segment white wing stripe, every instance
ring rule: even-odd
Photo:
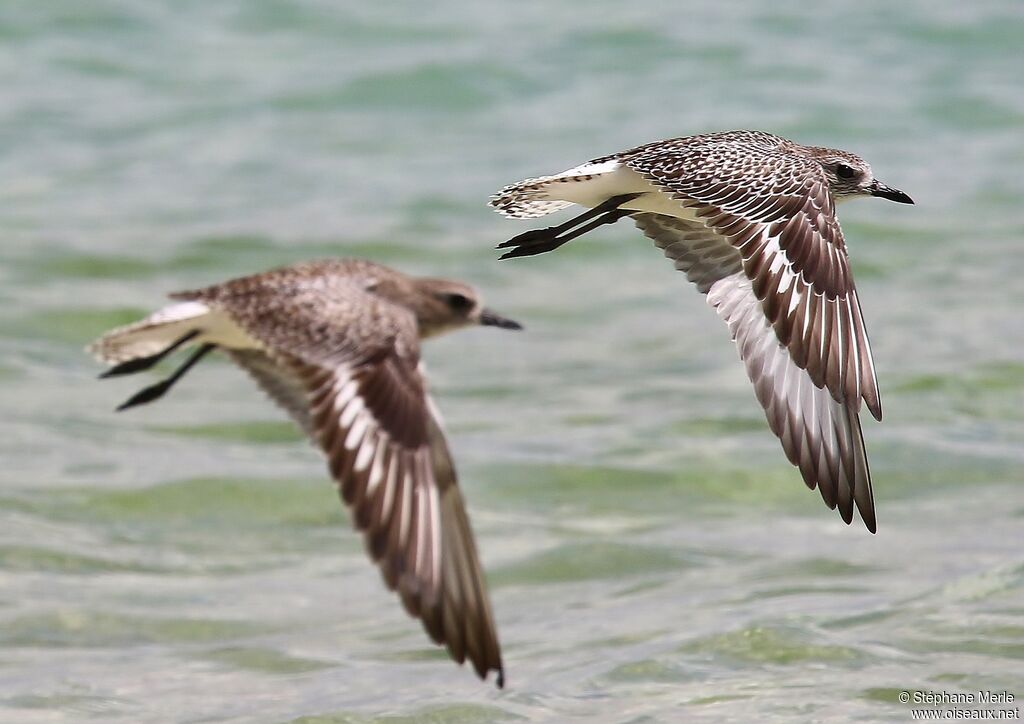
[[[351,380],[346,376],[339,376],[333,387],[336,392],[334,398],[334,406],[336,410],[341,410],[352,400],[356,393],[357,389],[357,381]]]
[[[854,392],[850,397],[851,400],[858,400],[861,396],[861,356],[858,352],[858,336],[856,323],[854,319],[853,306],[853,301],[848,297],[843,305],[847,318],[848,328],[850,340],[850,362],[853,368],[851,371],[854,388]]]
[[[431,486],[429,490],[431,501],[430,511],[431,517],[429,528],[432,538],[431,549],[433,553],[431,563],[431,576],[433,580],[441,580],[441,561],[445,553],[442,547],[442,522],[440,496],[436,486]]]
[[[373,496],[378,486],[385,476],[384,464],[385,450],[388,443],[388,438],[386,433],[380,432],[377,437],[377,445],[373,457],[373,461],[368,479],[366,494],[368,498]]]
[[[817,387],[806,372],[793,362],[787,349],[778,341],[753,292],[751,281],[741,272],[720,279],[711,286],[707,299],[728,324],[772,429],[781,440],[788,457],[800,468],[809,486],[814,487],[816,481],[826,503],[833,507],[838,504],[845,520],[852,514],[857,484],[870,485],[863,454],[854,450],[861,444],[856,413],[833,399],[827,389]],[[862,516],[873,518],[873,511],[862,509]]]
[[[403,472],[400,508],[399,513],[400,517],[399,538],[398,543],[399,547],[404,548],[408,539],[408,535],[411,522],[412,506],[412,500],[414,481],[412,473],[407,464]]]
[[[350,401],[341,413],[338,422],[341,428],[348,428],[353,422],[356,417],[365,407],[365,403],[361,397],[356,396]]]
[[[364,435],[360,443],[353,467],[353,471],[359,473],[367,470],[370,466],[378,447],[375,438],[375,434],[372,430],[369,434]],[[346,442],[346,447],[348,447],[348,438],[352,437],[351,430]],[[359,419],[365,423],[366,416],[364,416]],[[355,430],[355,424],[352,429]],[[355,449],[351,447],[348,449]]]
[[[369,424],[369,420],[373,418],[367,410],[361,414],[357,414],[351,422],[344,444],[347,450],[354,450],[361,445]],[[355,406],[353,402],[345,412]],[[341,428],[345,428],[344,423]]]
[[[393,453],[390,457],[389,463],[386,474],[386,482],[383,493],[384,497],[381,503],[381,507],[380,520],[389,520],[392,512],[392,506],[396,496],[396,490],[398,483],[398,475],[400,466],[401,456],[399,453]]]

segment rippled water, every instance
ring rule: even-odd
[[[1008,690],[1024,698],[1024,286],[1021,282],[1024,110],[1020,63],[1024,16],[1020,2],[906,2],[725,4],[571,3],[128,1],[0,3],[0,302],[0,719],[11,721],[494,721],[502,719],[624,721],[909,721],[899,691]],[[161,303],[162,294],[291,261],[329,255],[362,255],[415,272],[464,277],[483,288],[494,307],[528,325],[523,335],[474,330],[432,343],[426,349],[490,579],[509,680],[502,693],[449,663],[383,589],[315,454],[238,370],[221,361],[204,364],[162,404],[119,416],[111,412],[139,380],[96,382],[97,366],[80,351],[92,337]],[[483,201],[505,183],[659,137],[748,126],[863,153],[883,180],[912,194],[916,207],[864,200],[842,208],[879,372],[887,418],[865,429],[875,479],[879,535],[846,526],[804,487],[767,430],[723,325],[637,231],[624,222],[549,256],[498,264],[493,245],[526,228],[492,214]]]

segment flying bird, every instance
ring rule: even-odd
[[[523,233],[500,245],[504,259],[546,253],[596,228],[628,216],[694,284],[729,327],[771,429],[810,489],[817,487],[826,504],[851,523],[855,504],[867,529],[877,531],[870,472],[859,417],[862,402],[878,421],[882,411],[872,354],[843,235],[836,214],[837,202],[870,195],[912,205],[910,196],[879,181],[863,158],[843,150],[803,145],[770,133],[742,130],[673,138],[598,158],[558,174],[529,179],[505,187],[489,201],[496,210],[511,218],[537,218],[576,204],[590,209],[562,224]]]
[[[388,587],[396,591],[409,614],[420,618],[429,636],[461,664],[468,657],[481,679],[494,670],[499,688],[504,682],[502,657],[486,585],[453,462],[420,358],[420,339],[475,325],[521,330],[520,325],[485,308],[474,288],[453,280],[413,277],[362,259],[332,259],[295,265],[169,296],[176,301],[137,323],[109,331],[88,348],[98,359],[113,365],[102,378],[142,372],[182,347],[197,348],[169,377],[140,391],[117,409],[121,410],[157,400],[206,355],[219,348],[248,373],[270,398],[283,408],[326,455],[332,477]]]

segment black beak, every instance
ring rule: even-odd
[[[869,187],[869,191],[872,196],[885,198],[895,202],[909,204],[914,204],[914,201],[905,193],[897,189],[885,185],[876,180],[874,180]]]
[[[505,329],[518,330],[523,329],[522,325],[510,319],[501,316],[486,308],[482,310],[479,320],[480,324],[486,326],[493,326]]]

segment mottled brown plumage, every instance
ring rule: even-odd
[[[818,487],[826,503],[850,523],[855,503],[868,529],[876,529],[870,478],[858,414],[862,400],[877,419],[881,419],[881,404],[871,351],[845,243],[834,209],[838,200],[871,195],[911,204],[910,197],[877,181],[865,160],[845,151],[804,145],[760,131],[734,131],[670,139],[602,157],[560,174],[527,180],[505,188],[490,201],[498,211],[514,218],[534,218],[574,203],[603,210],[595,219],[593,212],[561,225],[520,235],[499,247],[509,249],[505,257],[530,255],[552,249],[585,231],[628,214],[708,298],[730,328],[771,428],[810,488]]]
[[[147,351],[171,343],[186,329],[189,343],[221,347],[309,434],[327,456],[330,472],[389,588],[397,591],[408,613],[421,618],[433,641],[446,645],[455,661],[470,660],[481,678],[495,670],[499,686],[503,683],[502,659],[483,572],[440,420],[428,393],[420,355],[420,339],[462,327],[480,324],[519,329],[518,325],[483,308],[475,289],[451,280],[414,278],[368,261],[346,259],[301,264],[172,295],[179,302],[144,321],[103,336],[92,349],[101,358],[122,363],[133,358],[133,345]]]

